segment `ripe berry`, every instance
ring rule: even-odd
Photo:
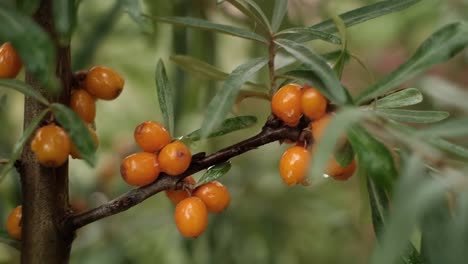
[[[17,240],[21,240],[22,234],[22,227],[21,229],[22,223],[21,225],[22,217],[22,205],[18,206],[14,209],[12,211],[9,215],[7,219],[6,228],[9,235],[13,238]]]
[[[159,162],[161,167],[161,171],[173,176],[178,175],[186,171],[190,164],[192,158],[191,153],[189,149],[186,145],[179,141],[175,141],[165,146],[160,152],[159,155]]]
[[[220,213],[229,206],[230,200],[230,195],[228,189],[224,185],[217,181],[213,181],[202,185],[196,188],[193,195],[200,198],[205,204],[209,212],[216,213]]]
[[[166,190],[165,193],[168,198],[172,201],[172,203],[176,205],[177,204],[181,201],[189,197],[190,197],[190,193],[186,190]],[[183,179],[184,182],[189,183],[195,185],[196,182],[195,181],[192,176],[189,176]]]
[[[118,97],[122,91],[125,82],[121,75],[109,68],[100,66],[97,66],[90,69],[87,74],[84,83],[86,90],[91,94],[97,98],[105,100],[112,100]]]
[[[187,198],[178,203],[175,209],[175,214],[174,214],[176,226],[180,233],[184,236],[190,238],[195,238],[199,236],[206,229],[208,221],[208,214],[206,206],[202,200],[197,197],[194,196]]]
[[[147,121],[142,123],[135,128],[134,135],[135,140],[138,145],[146,152],[156,152],[161,150],[165,146],[171,142],[171,137],[169,133],[163,125],[159,123],[152,121]]]
[[[319,119],[311,123],[310,125],[314,141],[317,141],[321,139],[324,133],[326,128],[330,121],[332,117],[332,115],[331,114],[327,114],[325,115]]]
[[[287,84],[279,89],[275,94],[272,99],[271,105],[273,114],[286,123],[287,125],[292,127],[298,124],[302,115],[301,106],[301,98],[303,93],[300,85],[296,84]]]
[[[31,143],[31,148],[35,155],[41,165],[48,167],[57,167],[63,164],[67,159],[71,149],[71,141],[66,132],[60,127],[56,125],[51,124],[51,125],[44,126],[38,129],[35,134]]]
[[[21,69],[22,65],[21,59],[20,58],[10,43],[7,42],[0,46],[0,78],[15,78],[18,74]]]
[[[96,147],[97,148],[99,144],[99,140],[95,130],[92,127],[88,126],[88,130],[91,135],[91,136],[93,140],[94,144]],[[81,157],[79,153],[77,148],[76,147],[72,142],[70,153],[71,157],[75,159],[81,159]]]
[[[326,113],[327,101],[325,97],[316,89],[309,86],[304,86],[304,91],[301,100],[301,105],[303,114],[309,118],[313,120],[319,119],[321,117]]]
[[[70,104],[70,108],[86,123],[93,123],[96,115],[96,99],[84,89],[79,89],[73,91],[71,95]]]
[[[310,158],[310,154],[308,150],[300,146],[293,146],[284,152],[281,158],[279,168],[281,176],[283,180],[287,185],[292,186],[297,184],[303,181],[307,172]]]
[[[124,158],[121,164],[120,170],[124,181],[131,185],[136,186],[144,186],[149,184],[153,182],[158,178],[160,171],[160,167],[158,162],[158,158],[156,154],[144,152],[140,152],[128,156]]]
[[[353,160],[350,164],[345,167],[343,167],[336,161],[337,160],[333,158],[331,159],[330,159],[327,165],[327,167],[326,174],[336,180],[343,181],[348,180],[354,173],[356,169],[356,163],[354,159]]]

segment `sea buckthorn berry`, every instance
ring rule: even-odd
[[[146,121],[137,126],[134,131],[134,136],[135,140],[139,147],[143,149],[143,151],[148,152],[156,152],[161,150],[165,146],[171,142],[171,137],[169,133],[163,125],[159,123],[152,121]]]
[[[73,91],[71,95],[70,104],[70,108],[86,123],[93,123],[96,115],[96,99],[84,89],[79,89]]]
[[[197,197],[193,196],[183,200],[176,205],[174,217],[177,228],[182,235],[189,238],[195,238],[199,236],[206,229],[208,222],[208,212],[206,206],[202,200]]]
[[[326,113],[327,103],[327,99],[316,89],[309,86],[304,86],[303,94],[301,100],[302,113],[309,118],[315,120],[320,118]]]
[[[124,86],[125,81],[121,75],[113,70],[106,67],[100,66],[96,66],[89,70],[84,81],[84,84],[87,91],[94,96],[99,99],[108,100],[112,100],[118,97],[122,91]]]
[[[343,181],[348,180],[354,173],[356,169],[356,163],[354,159],[353,159],[351,163],[344,167],[343,167],[337,162],[335,158],[331,158],[333,159],[330,159],[327,165],[326,174],[336,180]]]
[[[186,190],[166,190],[165,193],[168,198],[172,201],[172,203],[176,205],[177,204],[181,201],[191,196],[189,192]],[[183,179],[184,182],[195,185],[196,182],[195,181],[192,176],[189,176]]]
[[[307,172],[310,160],[310,154],[308,150],[303,147],[299,146],[293,146],[285,151],[281,158],[279,168],[281,176],[283,180],[287,185],[292,186],[302,182]]]
[[[152,153],[142,152],[132,154],[123,159],[120,169],[123,178],[129,185],[138,186],[144,186],[149,184],[155,181],[158,177],[160,172],[160,168],[157,155]]]
[[[99,144],[99,140],[95,130],[92,127],[88,126],[88,130],[91,135],[91,136],[93,140],[94,144],[96,147],[97,148]],[[71,157],[75,159],[81,159],[81,157],[76,146],[72,143],[70,153]]]
[[[159,162],[161,167],[161,171],[173,176],[178,175],[186,171],[190,165],[192,157],[189,149],[186,145],[179,141],[175,141],[165,146],[160,152],[159,155]]]
[[[10,43],[6,42],[0,46],[0,78],[15,78],[18,74],[21,69],[22,65],[21,59],[20,58],[13,47]]]
[[[205,204],[209,212],[215,213],[219,213],[225,210],[229,206],[230,202],[230,194],[227,188],[222,184],[218,181],[213,181],[202,185],[196,188],[193,195],[199,197]]]
[[[71,141],[65,130],[60,127],[56,125],[51,124],[39,128],[36,132],[32,140],[31,144],[31,148],[35,155],[41,165],[48,167],[57,167],[63,164],[67,159],[71,149]]]
[[[22,223],[21,225],[22,217],[22,206],[20,205],[13,209],[11,213],[9,215],[7,219],[6,228],[9,235],[13,238],[17,240],[21,240],[22,236]]]
[[[326,114],[328,115],[325,115],[319,119],[311,123],[310,128],[311,126],[312,135],[315,142],[316,140],[316,142],[321,139],[325,131],[325,130],[329,123],[332,117],[332,115],[330,114]]]
[[[289,126],[296,126],[299,122],[302,115],[301,107],[301,103],[302,91],[301,86],[297,84],[287,84],[279,89],[275,94],[272,99],[271,105],[273,114],[275,115]]]

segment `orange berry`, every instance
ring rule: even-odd
[[[70,108],[86,123],[93,123],[96,115],[96,99],[84,89],[79,89],[73,91],[71,95],[70,104]]]
[[[292,127],[298,124],[302,115],[301,106],[301,98],[303,92],[300,85],[296,84],[287,84],[279,89],[275,94],[272,99],[271,105],[273,114],[286,123],[287,125]]]
[[[8,233],[12,238],[17,240],[21,240],[22,234],[22,227],[21,229],[22,223],[21,224],[22,218],[22,206],[20,205],[13,209],[11,213],[9,215],[7,219],[6,228]]]
[[[92,127],[88,126],[89,133],[90,133],[93,140],[95,146],[98,147],[99,143],[99,140],[95,130]],[[75,159],[81,159],[80,155],[77,148],[76,147],[72,142],[70,153],[71,157]]]
[[[171,142],[171,137],[169,133],[163,125],[159,123],[152,121],[146,121],[137,126],[134,131],[134,137],[137,144],[146,152],[156,152],[161,150],[165,146]]]
[[[65,131],[60,127],[56,125],[51,124],[46,126],[41,127],[36,131],[35,135],[32,140],[31,145],[31,149],[35,154],[40,164],[47,167],[57,167],[63,164],[67,159],[71,149],[71,141],[69,137]]]
[[[329,123],[332,117],[332,115],[331,114],[327,114],[315,121],[310,124],[311,129],[313,138],[315,142],[316,142],[321,139],[325,131],[325,130]]]
[[[84,81],[85,89],[91,94],[97,98],[105,100],[112,100],[118,97],[122,91],[124,86],[125,81],[121,75],[113,70],[106,67],[100,66],[95,66],[89,70]]]
[[[345,167],[343,167],[337,162],[335,158],[331,158],[333,159],[330,159],[327,165],[327,167],[326,174],[336,180],[343,181],[348,180],[354,173],[356,169],[356,163],[354,159],[353,160],[350,164]]]
[[[208,214],[206,206],[202,200],[197,197],[194,196],[187,198],[178,203],[175,209],[175,214],[174,214],[176,226],[180,233],[184,236],[190,238],[195,238],[199,236],[206,229],[208,222]]]
[[[302,182],[307,172],[310,158],[310,154],[308,150],[300,146],[293,146],[285,151],[281,158],[279,168],[281,176],[283,180],[287,185],[292,186]]]
[[[190,193],[186,190],[166,190],[165,193],[168,198],[172,201],[172,203],[176,205],[177,204],[181,201],[189,197],[190,197]],[[195,185],[196,182],[195,181],[192,176],[189,176],[183,179],[184,182],[189,183]]]
[[[22,65],[21,59],[20,58],[13,47],[10,43],[6,42],[0,46],[0,78],[15,78],[18,74],[21,69]]]
[[[186,171],[190,165],[192,157],[189,149],[186,145],[179,141],[175,141],[165,146],[160,152],[159,155],[159,160],[162,171],[170,175],[176,176]]]
[[[318,119],[323,116],[326,112],[327,104],[327,99],[316,89],[309,86],[304,86],[304,91],[301,100],[301,105],[303,114],[309,118],[314,120]]]
[[[158,161],[158,157],[156,154],[144,152],[140,152],[138,153],[132,154],[123,159],[120,169],[123,178],[129,185],[138,186],[144,186],[149,184],[153,182],[158,178],[160,171],[160,167]]]
[[[229,206],[230,202],[230,194],[227,188],[222,184],[218,181],[213,181],[202,185],[196,188],[193,195],[200,198],[204,202],[206,206],[208,211],[214,213],[219,213],[225,210]]]

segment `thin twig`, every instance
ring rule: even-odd
[[[140,203],[159,192],[170,189],[178,189],[182,187],[182,179],[197,172],[208,168],[214,165],[227,161],[232,158],[259,147],[272,142],[285,139],[296,140],[303,136],[303,128],[307,125],[301,124],[297,127],[289,127],[284,125],[275,118],[271,117],[267,122],[260,133],[243,141],[220,150],[210,155],[206,156],[202,153],[194,155],[190,167],[182,174],[176,177],[164,174],[160,174],[157,180],[152,184],[134,189],[98,207],[74,216],[69,219],[69,224],[72,229],[77,229],[101,219],[124,211]]]

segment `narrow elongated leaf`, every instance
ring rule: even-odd
[[[14,79],[0,79],[0,86],[17,90],[18,92],[22,93],[26,96],[32,97],[33,98],[45,105],[48,105],[49,103],[46,98],[35,89],[28,84],[24,82]]]
[[[141,4],[140,6],[140,1],[130,0],[118,0],[121,1],[123,5],[123,9],[130,17],[136,24],[138,24],[143,31],[148,32],[150,31],[150,24],[149,24],[147,19],[143,16],[142,9]]]
[[[331,101],[340,105],[350,103],[350,99],[347,94],[337,77],[333,71],[328,65],[326,61],[321,58],[320,56],[303,45],[289,40],[279,39],[275,41],[278,45],[282,47],[289,53],[297,59],[306,65],[313,72],[323,85],[323,86],[316,87]]]
[[[39,114],[31,120],[31,122],[27,128],[23,131],[23,135],[20,138],[15,144],[9,159],[9,162],[3,166],[2,170],[0,172],[0,182],[3,182],[2,181],[8,172],[13,168],[14,164],[18,159],[20,156],[24,146],[33,133],[36,129],[41,121],[45,116],[48,113],[49,109],[45,109],[47,110],[44,110]]]
[[[348,140],[345,143],[336,150],[335,149],[334,155],[336,160],[340,166],[344,167],[350,164],[354,158],[355,154],[353,149]]]
[[[197,186],[199,186],[209,182],[214,181],[218,179],[222,176],[224,175],[230,170],[231,166],[230,162],[227,162],[219,164],[209,167],[207,170],[197,183],[196,187]]]
[[[205,20],[196,18],[188,17],[150,17],[157,21],[170,24],[182,26],[190,27],[222,33],[247,39],[258,41],[266,44],[267,40],[263,37],[253,32],[239,28],[227,25],[218,24]]]
[[[410,59],[390,74],[361,93],[356,99],[357,103],[363,103],[373,98],[383,94],[397,87],[407,80],[424,71],[433,65],[444,62],[454,56],[468,45],[468,23],[462,22],[447,25],[437,31],[426,40],[422,44]]]
[[[66,106],[58,103],[51,104],[51,108],[59,124],[64,128],[71,139],[73,143],[76,147],[81,158],[87,162],[91,166],[95,166],[95,158],[96,146],[90,133],[88,129],[78,115]]]
[[[0,113],[5,110],[6,102],[7,104],[7,99],[8,99],[6,94],[2,94],[0,98]]]
[[[170,133],[174,133],[174,110],[173,95],[172,88],[168,79],[164,64],[160,59],[157,64],[155,78],[157,89],[158,98],[159,106],[161,110],[164,120],[164,124],[168,129]]]
[[[18,241],[11,238],[10,237],[6,232],[2,231],[0,231],[0,243],[5,244],[17,250],[21,250],[21,242]]]
[[[414,105],[422,102],[423,98],[422,94],[418,89],[414,88],[408,88],[403,90],[389,95],[376,101],[376,107],[381,109],[386,108],[396,108],[406,106]]]
[[[204,120],[202,124],[201,133],[202,137],[205,137],[211,133],[215,128],[219,126],[226,115],[232,108],[235,102],[236,98],[241,86],[255,73],[267,64],[268,60],[265,58],[257,58],[239,66],[234,70],[225,82],[223,86],[211,101],[207,108]]]
[[[368,176],[371,177],[379,189],[387,191],[390,194],[393,188],[393,181],[397,175],[397,171],[395,167],[393,158],[386,146],[376,139],[360,126],[356,126],[348,129],[348,138],[352,146],[358,157],[358,166],[362,166],[365,171],[367,171]]]
[[[392,119],[396,121],[412,123],[431,123],[440,121],[448,117],[450,113],[443,111],[422,111],[416,110],[394,109],[377,109],[376,113],[387,118]]]
[[[275,0],[274,8],[273,9],[272,22],[271,24],[273,32],[275,32],[279,29],[286,14],[288,9],[287,7],[288,1],[286,0]]]
[[[415,4],[422,0],[388,0],[386,1],[380,1],[374,4],[369,5],[346,12],[339,15],[344,22],[347,28],[357,24],[385,15],[403,10],[410,7]],[[332,19],[329,19],[312,26],[310,27],[313,29],[333,33],[338,31]],[[311,36],[303,36],[297,38],[296,41],[301,42],[312,40]]]
[[[468,159],[468,149],[459,145],[457,145],[446,140],[439,138],[433,138],[429,137],[428,139],[427,137],[427,141],[433,145],[448,153],[459,157],[464,159]]]
[[[332,158],[335,147],[341,138],[346,135],[346,130],[355,123],[369,115],[370,113],[361,110],[357,108],[348,107],[338,111],[336,115],[332,117],[323,134],[324,136],[315,143],[313,156],[310,173],[313,176],[322,176],[331,157]]]
[[[271,32],[271,28],[268,20],[265,15],[261,9],[255,2],[247,0],[245,0],[256,12],[256,14],[242,3],[241,1],[237,0],[226,0],[233,5],[248,17],[254,21],[256,25],[258,25],[266,32]]]
[[[347,49],[347,44],[346,27],[343,21],[340,17],[335,15],[332,18],[335,24],[338,29],[339,34],[342,41],[341,44],[341,53],[334,65],[333,68],[337,75],[340,80],[341,78],[345,63],[346,63],[348,54]]]
[[[66,45],[69,43],[70,39],[75,27],[76,21],[76,9],[75,11],[76,6],[74,0],[53,0],[53,8],[54,24],[56,31],[59,35],[59,37],[61,44]]]
[[[19,54],[27,70],[33,74],[35,78],[41,82],[48,91],[57,92],[59,88],[58,82],[55,78],[54,71],[55,55],[53,45],[46,32],[34,22],[31,18],[20,13],[14,9],[2,4],[0,4],[0,35],[0,39],[7,40],[12,43],[15,49]]]
[[[257,118],[254,116],[239,116],[237,117],[229,118],[223,121],[221,125],[217,128],[212,131],[207,137],[208,138],[216,137],[220,136],[243,129],[250,127],[257,122]],[[201,139],[201,129],[199,129],[194,131],[183,137],[183,138],[187,138],[193,141],[197,141]]]
[[[416,131],[416,135],[423,137],[425,136],[436,137],[451,137],[464,136],[468,135],[468,118],[457,118],[459,119],[454,119],[446,121],[426,127],[424,129]]]
[[[226,80],[229,76],[229,74],[214,66],[203,61],[190,56],[180,55],[175,55],[170,57],[170,60],[175,63],[183,69],[200,77],[212,80],[222,81]],[[251,82],[246,82],[245,85],[252,88],[263,90],[267,89],[265,85],[255,83]]]
[[[294,39],[298,36],[300,36],[309,35],[315,39],[320,39],[333,44],[340,45],[342,43],[340,38],[332,34],[322,31],[316,30],[306,27],[297,27],[295,28],[291,28],[278,32],[275,36],[280,38],[291,39],[289,40]]]

